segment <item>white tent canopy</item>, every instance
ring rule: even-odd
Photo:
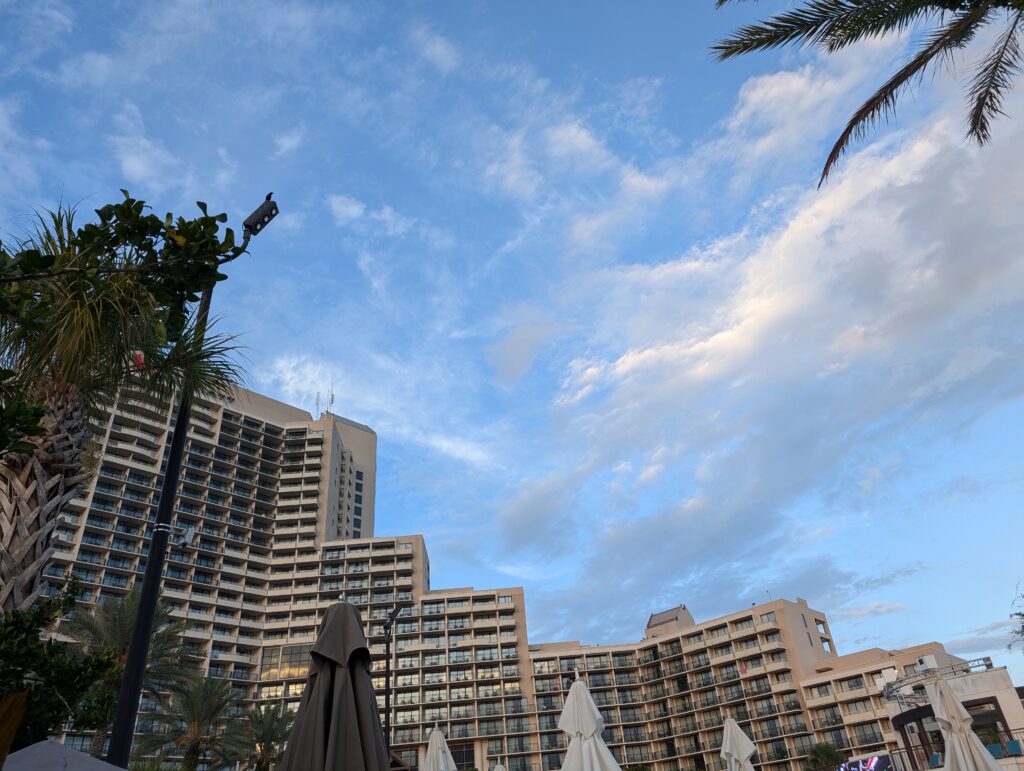
[[[940,680],[926,687],[936,720],[939,724],[945,744],[944,762],[943,767],[946,771],[1002,771],[1001,767],[992,756],[972,729],[972,719],[967,711],[948,683]]]
[[[742,730],[733,718],[729,717],[725,722],[723,732],[723,741],[720,754],[726,765],[726,771],[754,771],[750,758],[754,754],[756,747],[750,739]]]
[[[431,731],[424,761],[420,767],[421,771],[456,771],[456,763],[450,751],[444,736],[436,722],[432,731]]]
[[[29,746],[9,755],[3,765],[3,771],[123,771],[116,766],[74,750],[61,743],[49,739]]]
[[[620,767],[601,737],[604,726],[603,720],[584,682],[580,678],[577,670],[576,678],[571,687],[557,727],[571,736],[561,771],[621,771]]]

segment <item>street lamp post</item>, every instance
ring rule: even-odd
[[[133,627],[118,697],[116,714],[107,757],[108,762],[121,768],[128,768],[150,641],[153,629],[168,541],[172,530],[172,516],[191,411],[192,384],[187,378],[182,385],[172,441],[167,456],[167,466],[160,492],[156,521],[153,528],[137,613]],[[252,236],[258,234],[279,212],[277,205],[268,193],[265,201],[244,221],[244,237],[238,252],[244,252]],[[212,286],[203,290],[197,311],[196,332],[197,345],[201,346],[204,339],[212,296]]]
[[[391,738],[391,692],[392,688],[391,679],[391,644],[393,633],[393,625],[403,606],[396,605],[383,624],[385,640],[385,706],[384,729],[385,746],[388,758],[390,758]]]

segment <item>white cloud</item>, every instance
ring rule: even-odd
[[[563,390],[555,405],[562,415],[562,440],[576,443],[576,457],[599,458],[592,478],[570,482],[571,489],[587,488],[623,462],[648,454],[649,474],[679,482],[658,488],[668,497],[661,509],[640,514],[613,511],[581,563],[578,581],[550,598],[545,611],[573,596],[579,616],[594,614],[596,639],[609,640],[604,609],[669,605],[697,593],[725,610],[769,587],[779,596],[784,585],[828,607],[846,607],[849,618],[897,612],[894,603],[863,603],[861,594],[879,587],[861,582],[812,549],[792,549],[790,508],[820,493],[823,480],[840,478],[851,455],[864,454],[854,492],[863,496],[881,483],[890,458],[871,456],[878,445],[903,434],[937,442],[1016,393],[1024,379],[1020,364],[1024,340],[1010,320],[1024,309],[1024,257],[1016,246],[1024,201],[1013,193],[1012,181],[1024,177],[1024,158],[1017,152],[1024,128],[1012,126],[984,151],[962,144],[957,122],[941,114],[899,146],[875,145],[856,153],[826,188],[795,197],[762,230],[741,231],[667,263],[620,265],[575,276],[558,290],[587,334],[575,346],[590,352],[564,363]],[[542,497],[559,505],[544,516],[569,531],[577,528],[571,496],[541,476],[510,505],[525,510]],[[507,545],[521,553],[548,549],[545,530],[532,545],[513,532]],[[683,447],[663,471],[649,453],[683,440]],[[597,571],[630,577],[592,593],[588,576]],[[764,560],[785,542],[786,560]],[[712,597],[703,586],[719,581]],[[571,541],[579,531],[559,535]]]
[[[225,148],[218,148],[217,155],[221,163],[221,167],[215,171],[214,178],[214,182],[215,186],[221,189],[225,188],[233,181],[238,169],[238,163],[233,159]]]
[[[388,204],[368,214],[368,218],[379,226],[379,231],[390,237],[400,237],[408,233],[415,223],[414,219],[401,215]]]
[[[69,88],[93,87],[94,88],[103,87],[113,78],[117,75],[118,64],[114,58],[107,52],[87,51],[62,62],[58,71],[58,77],[62,84]]]
[[[541,173],[535,168],[526,151],[524,134],[517,133],[502,137],[492,151],[492,156],[485,169],[485,176],[503,190],[513,196],[525,200],[534,199],[544,181]]]
[[[527,373],[539,351],[551,338],[558,328],[552,324],[542,320],[527,320],[517,324],[499,340],[487,347],[488,357],[497,372],[499,382],[509,385],[519,380]]]
[[[564,123],[548,128],[545,133],[548,153],[555,158],[569,160],[589,170],[595,171],[605,169],[615,161],[614,157],[602,143],[598,141],[588,129],[579,123]]]
[[[149,137],[140,110],[133,104],[128,102],[114,120],[115,132],[109,139],[124,178],[130,184],[139,185],[146,191],[161,193],[171,188],[186,185],[188,176],[182,161],[174,155],[159,141]]]
[[[302,145],[305,139],[306,129],[301,124],[273,138],[275,150],[272,157],[277,159],[294,152]]]
[[[355,198],[339,194],[328,195],[326,202],[335,224],[339,226],[346,226],[360,219],[364,214],[366,210],[365,204]]]
[[[50,153],[50,145],[41,138],[32,139],[20,122],[20,108],[14,100],[0,98],[0,167],[4,168],[0,176],[0,191],[11,193],[18,191],[34,190],[40,181],[41,166],[47,161]]]
[[[461,62],[461,56],[457,48],[446,38],[423,25],[418,25],[411,31],[411,39],[421,57],[432,65],[443,75],[448,75],[458,68]]]
[[[345,404],[344,414],[374,427],[378,434],[390,437],[392,441],[420,446],[470,467],[485,469],[493,468],[498,461],[486,438],[486,427],[466,425],[460,417],[462,410],[455,388],[461,379],[433,357],[426,355],[412,361],[404,361],[378,353],[370,353],[348,346],[345,363],[331,362],[312,356],[279,356],[271,362],[268,381],[295,403],[311,405],[315,394],[335,393],[339,404]]]

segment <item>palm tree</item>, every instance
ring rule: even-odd
[[[846,756],[839,750],[831,744],[827,743],[818,743],[809,750],[805,764],[806,771],[835,771],[836,767],[846,760]]]
[[[817,47],[830,54],[861,40],[901,33],[922,23],[933,24],[916,53],[872,95],[853,115],[835,143],[824,165],[819,183],[823,182],[853,140],[862,138],[874,123],[893,115],[901,93],[938,61],[948,60],[955,52],[964,48],[988,25],[999,25],[1001,32],[975,67],[968,89],[968,135],[982,145],[991,139],[991,121],[1002,113],[1002,101],[1024,64],[1019,38],[1024,20],[1024,8],[1020,0],[803,0],[803,5],[780,13],[763,22],[740,27],[729,37],[713,46],[712,50],[720,61],[743,54],[790,45]],[[716,0],[717,7],[736,0]]]
[[[206,676],[195,675],[183,683],[171,685],[168,689],[170,696],[165,708],[153,714],[150,718],[158,730],[138,737],[138,750],[140,754],[154,754],[169,750],[166,754],[182,755],[181,771],[196,771],[198,764],[208,756],[220,752],[226,744],[233,742],[230,736],[225,736],[226,725],[231,712],[238,705],[229,680]]]
[[[91,419],[128,389],[143,398],[163,403],[189,378],[198,394],[224,395],[240,375],[228,356],[233,348],[227,338],[206,336],[204,342],[188,319],[188,306],[198,286],[217,280],[217,249],[233,244],[231,233],[220,243],[215,232],[220,218],[205,216],[173,225],[152,215],[142,216],[143,204],[126,196],[125,202],[98,210],[101,222],[76,229],[73,209],[65,207],[38,217],[36,231],[13,258],[0,250],[0,263],[5,271],[0,299],[0,371],[11,376],[4,384],[3,405],[5,411],[10,393],[27,396],[45,409],[38,436],[28,439],[35,448],[25,452],[9,451],[0,458],[0,611],[29,607],[43,588],[42,570],[51,556],[50,536],[67,501],[79,495],[92,474],[86,455]],[[172,251],[200,250],[204,256],[163,260],[162,242]],[[46,271],[11,275],[11,265],[30,266],[41,262],[49,267]],[[141,352],[146,367],[140,369],[129,365],[134,351]]]
[[[232,722],[225,733],[223,750],[219,754],[228,765],[232,765],[238,760],[254,771],[268,771],[280,761],[289,737],[294,717],[294,713],[286,709],[282,703],[278,702],[248,710],[237,720]]]
[[[123,597],[109,599],[95,607],[91,614],[79,609],[70,620],[61,625],[59,632],[76,642],[88,653],[106,650],[115,652],[119,666],[114,677],[94,686],[102,691],[99,699],[113,707],[118,692],[140,598],[140,587],[136,585]],[[157,609],[143,684],[143,692],[157,700],[170,685],[186,683],[192,670],[189,666],[190,650],[181,637],[185,627],[184,623],[170,618],[170,607],[161,603]],[[106,736],[113,724],[113,715],[112,712],[102,718],[91,742],[90,753],[93,757],[101,757]]]

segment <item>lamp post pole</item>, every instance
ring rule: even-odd
[[[192,387],[190,380],[186,378],[182,385],[172,440],[167,456],[167,465],[159,496],[156,520],[151,537],[138,608],[133,626],[118,696],[116,714],[106,761],[121,768],[128,768],[149,648],[160,591],[160,584],[167,547],[172,528],[172,516],[191,411]],[[238,253],[244,252],[252,236],[258,233],[279,211],[269,194],[265,201],[244,223],[244,237]],[[212,286],[203,290],[197,311],[196,332],[197,347],[203,344],[212,296]]]
[[[391,731],[391,693],[392,689],[391,676],[391,644],[393,633],[393,626],[396,619],[401,610],[401,606],[396,605],[384,623],[385,649],[385,706],[384,731],[385,745],[390,765]]]

